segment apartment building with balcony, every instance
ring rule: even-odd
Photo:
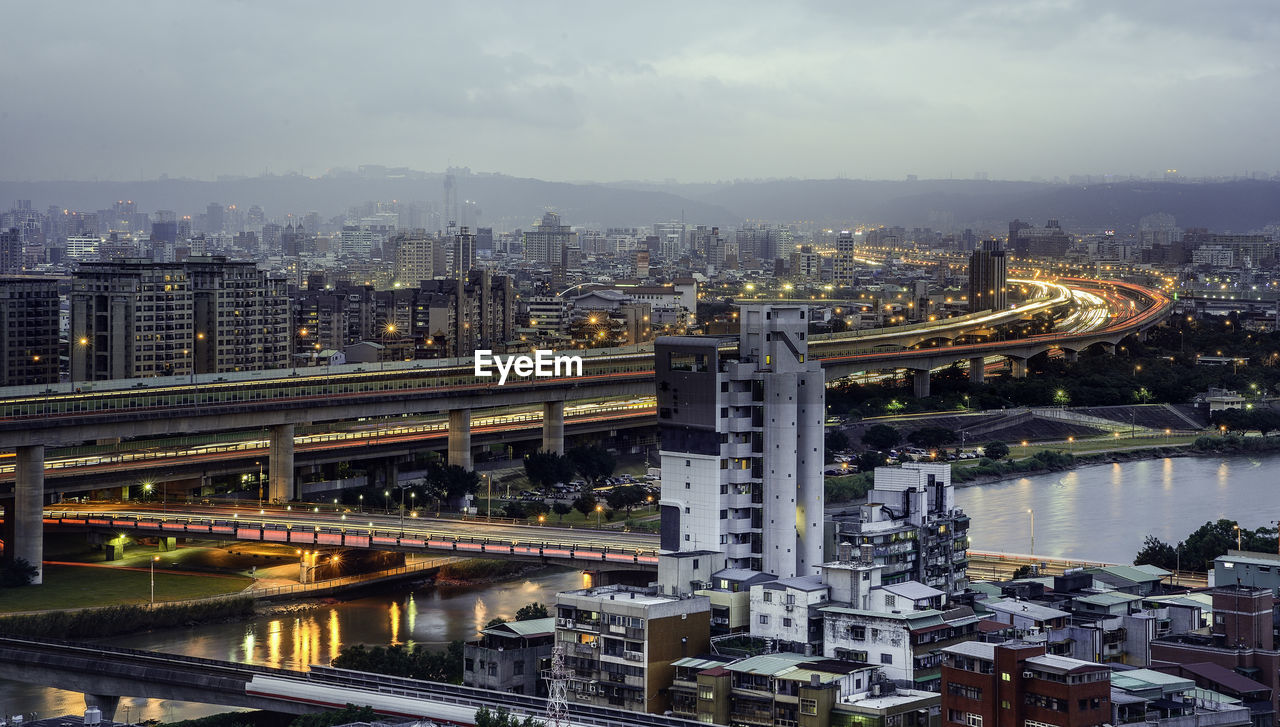
[[[503,623],[483,629],[480,639],[464,644],[463,651],[464,664],[463,677],[464,685],[517,694],[546,697],[546,684],[541,674],[551,656],[555,638],[555,617]]]
[[[654,589],[619,586],[603,586],[558,594],[556,604],[555,640],[565,649],[565,667],[569,671],[568,692],[570,699],[581,703],[659,714],[671,708],[670,688],[676,660],[706,652],[710,646],[710,602],[706,597],[665,595]]]
[[[1110,722],[1112,717],[1110,670],[1102,664],[1046,654],[1044,645],[1013,641],[1001,644],[972,641],[945,647],[941,678],[942,727],[1099,727]]]
[[[969,516],[955,506],[950,464],[940,463],[906,463],[900,466],[876,468],[874,485],[867,497],[867,504],[861,506],[852,514],[835,518],[836,541],[860,546],[871,545],[876,562],[884,566],[882,582],[889,584],[911,580],[954,594],[962,593],[967,585]]]
[[[690,593],[725,568],[751,570],[785,578],[815,574],[822,561],[824,526],[822,463],[825,383],[819,363],[807,358],[807,307],[756,305],[741,308],[741,330],[737,352],[720,350],[725,341],[712,337],[675,336],[658,338],[655,348],[663,482],[659,582],[667,593]],[[694,574],[674,565],[687,553],[707,553],[698,557],[700,568]]]

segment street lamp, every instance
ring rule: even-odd
[[[153,556],[150,562],[150,602],[153,606],[155,602],[155,590],[154,569],[155,563],[159,560],[159,556]]]
[[[487,509],[486,507],[487,515],[487,521],[491,522],[492,518],[492,480],[491,476],[483,472],[481,476],[485,478],[487,483]]]
[[[1242,550],[1242,532],[1240,526],[1237,524],[1233,526],[1236,532],[1237,540],[1237,550],[1240,551]]]
[[[258,460],[254,462],[258,468],[258,484],[260,509],[263,505],[264,501],[263,478],[263,470],[261,460]]]
[[[603,505],[597,504],[596,508],[597,516],[597,528],[599,529],[602,527],[601,520],[603,509]]]

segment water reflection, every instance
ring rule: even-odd
[[[1280,518],[1280,505],[1274,497],[1274,478],[1266,474],[1280,466],[1280,454],[1259,458],[1170,458],[1086,467],[1066,474],[1048,474],[959,489],[955,500],[971,517],[971,542],[974,549],[1025,553],[1028,547],[1026,510],[1036,510],[1036,554],[1129,563],[1148,533],[1174,543],[1204,523],[1224,517],[1238,520],[1246,527],[1255,528]]]

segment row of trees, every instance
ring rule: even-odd
[[[906,439],[910,444],[923,449],[939,449],[956,441],[955,432],[947,428],[935,426],[925,426],[910,432]],[[884,451],[894,448],[902,442],[901,434],[897,429],[886,424],[875,424],[868,428],[861,437],[862,443],[873,449]],[[1008,447],[1002,442],[990,442],[984,448],[985,456],[992,459],[1000,459],[1008,455]]]
[[[1252,430],[1258,431],[1260,435],[1265,437],[1272,431],[1280,431],[1280,411],[1269,408],[1249,408],[1242,409],[1232,408],[1216,412],[1211,416],[1210,421],[1215,428],[1224,428],[1229,432],[1244,434]]]
[[[1241,528],[1235,520],[1220,519],[1207,522],[1175,545],[1165,542],[1153,535],[1147,535],[1133,562],[1138,565],[1149,564],[1166,569],[1205,572],[1211,567],[1214,559],[1237,547],[1237,542],[1243,550],[1259,552],[1277,552],[1277,528],[1262,527],[1254,530]]]
[[[601,446],[592,445],[576,447],[567,451],[564,455],[541,450],[527,456],[524,461],[525,471],[531,482],[546,488],[558,483],[567,483],[574,479],[575,475],[594,485],[613,474],[616,467],[616,458]]]

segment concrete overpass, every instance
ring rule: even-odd
[[[40,563],[40,511],[44,494],[44,448],[51,443],[266,427],[270,432],[269,475],[271,501],[294,499],[294,427],[300,423],[447,413],[449,464],[471,467],[471,410],[476,409],[541,405],[543,449],[563,452],[565,402],[573,399],[648,395],[654,391],[653,350],[633,348],[584,352],[582,376],[516,377],[500,387],[494,377],[479,377],[470,363],[457,360],[401,363],[382,368],[347,367],[320,375],[285,376],[273,371],[183,380],[162,379],[134,382],[94,382],[75,390],[15,391],[0,400],[0,448],[14,449],[14,497],[6,511],[14,513],[12,554],[33,563]],[[903,333],[913,339],[932,334],[923,342],[894,351],[862,352],[867,336],[817,340],[813,351],[833,377],[856,371],[905,368],[915,371],[916,393],[927,396],[930,370],[968,358],[972,375],[979,376],[983,357],[1002,354],[1014,361],[1014,374],[1025,373],[1026,358],[1054,347],[1070,352],[1104,341],[1108,345],[1159,322],[1168,314],[1172,303],[1160,292],[1129,284],[1073,281],[1077,286],[1105,286],[1143,304],[1142,311],[1097,331],[1043,335],[1022,339],[947,346],[937,346],[940,335],[978,324],[973,319],[953,329],[944,320]]]
[[[380,715],[432,720],[443,724],[472,725],[478,708],[505,708],[518,717],[545,715],[547,699],[450,684],[379,675],[315,665],[306,672],[169,654],[55,640],[13,636],[0,638],[0,678],[82,692],[87,705],[99,706],[105,719],[112,720],[121,696],[164,699],[301,714],[341,708],[348,704],[368,706]],[[576,704],[570,706],[566,725],[574,727],[696,727],[698,723],[670,717]]]

